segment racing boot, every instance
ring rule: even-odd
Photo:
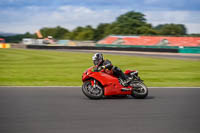
[[[121,77],[121,81],[122,85],[126,87],[129,86],[129,83],[132,79],[127,76],[128,75],[122,74]]]
[[[128,78],[124,79],[121,79],[122,83],[121,81],[121,84],[126,87],[128,86],[130,81],[132,81]]]
[[[127,75],[126,75],[121,71],[122,70],[117,67],[113,67],[113,69],[112,69],[114,73],[115,76],[119,78],[121,85],[126,86],[124,87],[128,86],[128,84],[130,81]]]

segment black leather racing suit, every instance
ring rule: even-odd
[[[115,77],[116,76],[117,78],[121,78],[122,80],[126,80],[126,76],[122,71],[121,69],[117,67],[112,65],[111,61],[107,60],[103,60],[99,65],[94,68],[94,71],[98,71],[97,72],[102,70],[103,69],[107,69],[112,71]]]

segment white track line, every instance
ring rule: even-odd
[[[79,88],[82,86],[0,86],[0,88]],[[147,87],[150,88],[165,88],[163,89],[172,88],[199,88],[200,90],[200,87]]]

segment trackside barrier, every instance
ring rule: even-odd
[[[199,54],[200,52],[200,47],[193,47],[189,46],[187,47],[171,46],[153,46],[137,45],[119,45],[115,44],[117,45],[113,44],[96,44],[97,47],[112,47],[127,48],[148,48],[146,49],[150,48],[165,49],[177,49],[178,53],[190,53]]]
[[[179,53],[195,53],[193,54],[197,53],[195,54],[200,54],[200,48],[179,48]]]
[[[135,47],[105,47],[89,46],[52,46],[36,45],[28,45],[25,47],[32,49],[72,49],[87,50],[106,50],[121,51],[136,51],[151,52],[163,52],[178,53],[178,49],[176,48],[151,48]]]
[[[180,47],[176,46],[153,46],[139,45],[125,45],[111,44],[96,44],[97,47],[115,47],[130,48],[134,47],[145,48],[163,48],[172,49],[176,49]]]
[[[200,47],[189,47],[191,46],[187,47],[171,46],[153,46],[137,45],[126,45],[110,44],[96,44],[97,47],[112,47],[127,48],[150,48],[165,49],[177,49],[178,53],[187,53],[200,54]]]
[[[113,47],[115,46],[110,47],[106,46],[107,47],[101,46],[99,45],[95,47],[96,46],[52,46],[36,45],[28,45],[25,47],[32,49],[71,49],[88,50],[105,50],[122,51],[134,51],[151,52],[161,52],[178,53],[189,53],[200,54],[200,47],[187,47],[181,48],[174,46],[176,47],[164,46],[157,46],[159,47],[153,46],[149,46],[141,47],[137,46],[133,47],[135,46],[128,47],[130,46],[120,47]]]
[[[10,44],[4,43],[0,43],[0,48],[10,48],[11,47]]]

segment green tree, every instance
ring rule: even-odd
[[[9,36],[3,37],[1,38],[5,38],[6,42],[13,43],[17,43],[21,42],[23,38],[36,38],[35,34],[32,34],[28,32],[24,33],[26,34],[18,34],[13,36]]]
[[[77,33],[76,38],[75,36],[75,40],[93,40],[94,38],[94,34],[95,30],[89,25],[83,28],[83,29],[78,32]]]
[[[139,12],[138,12],[131,11],[126,13],[122,15],[121,15],[117,18],[115,22],[113,22],[111,28],[112,26],[111,33],[114,34],[128,35],[133,34],[144,34],[142,33],[140,32],[144,30],[141,30],[141,28],[142,27],[150,31],[150,29],[152,29],[151,25],[147,23],[145,17],[144,17],[145,15]]]
[[[69,30],[66,29],[59,26],[58,26],[54,29],[56,30],[55,37],[57,39],[63,39],[65,35],[69,33]]]
[[[145,26],[140,26],[142,27],[137,28],[137,34],[144,35],[158,35],[158,32],[155,30],[149,27]]]
[[[159,32],[160,35],[186,35],[187,33],[186,27],[182,24],[161,24],[163,25],[159,25],[154,28]]]
[[[70,33],[69,38],[71,40],[76,40],[76,36],[81,32],[85,29],[84,28],[79,26],[79,27],[76,28]]]
[[[45,37],[51,36],[56,39],[61,39],[65,38],[65,36],[68,32],[69,34],[69,30],[59,26],[58,26],[54,28],[49,28],[47,27],[40,29],[40,31],[44,38]]]
[[[105,37],[109,35],[111,33],[108,31],[108,27],[112,24],[104,23],[100,23],[102,24],[99,24],[95,30],[94,35],[94,39],[95,41],[100,40]]]

